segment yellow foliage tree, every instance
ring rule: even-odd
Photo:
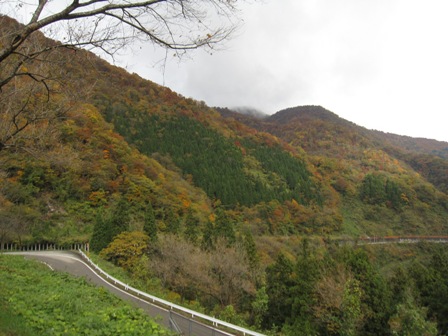
[[[123,232],[116,237],[106,248],[101,251],[100,256],[129,271],[131,271],[137,264],[139,260],[144,254],[148,248],[150,239],[149,236],[142,232],[138,231],[131,232]]]

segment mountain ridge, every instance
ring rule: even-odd
[[[322,146],[317,146],[304,142],[297,142],[297,130],[301,130],[303,138],[326,141],[327,146],[334,149],[330,144],[332,139],[336,141],[335,145],[344,146],[350,146],[357,142],[362,146],[370,146],[380,149],[405,162],[434,182],[436,177],[430,174],[431,164],[425,163],[426,169],[422,169],[416,161],[423,160],[428,161],[434,161],[434,166],[442,165],[444,169],[434,171],[443,182],[435,184],[443,191],[447,192],[445,177],[448,173],[446,162],[448,158],[448,142],[431,139],[410,137],[369,129],[342,118],[330,111],[320,106],[298,106],[279,111],[272,115],[263,119],[252,120],[250,116],[241,117],[223,109],[218,109],[225,117],[232,117],[259,130],[269,132],[290,143],[294,143],[309,152],[318,154],[323,151],[329,155],[332,155],[330,150],[324,151]],[[331,127],[323,127],[323,123],[331,124]],[[320,130],[321,134],[317,134],[315,130]],[[340,141],[345,135],[346,141]],[[291,134],[292,127],[296,133]],[[312,129],[306,132],[306,128]],[[277,123],[282,124],[280,128]]]

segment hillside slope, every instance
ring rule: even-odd
[[[1,240],[16,239],[52,240],[80,238],[88,239],[101,216],[106,218],[118,216],[112,209],[126,201],[127,228],[143,228],[147,212],[154,211],[158,231],[164,232],[174,227],[185,230],[187,214],[198,220],[198,237],[202,236],[210,218],[214,221],[216,209],[223,209],[236,225],[236,232],[247,229],[258,235],[321,234],[352,234],[445,233],[447,228],[446,161],[443,155],[433,156],[434,149],[443,154],[444,147],[424,143],[418,153],[391,137],[386,142],[378,132],[371,132],[339,117],[321,107],[314,106],[291,108],[263,119],[210,108],[203,103],[182,97],[174,92],[109,64],[92,54],[82,50],[59,50],[47,71],[62,77],[54,83],[53,106],[66,106],[63,117],[38,124],[24,132],[22,151],[2,151],[2,168],[1,210],[8,223]],[[47,130],[37,138],[30,137],[38,130]],[[56,44],[40,36],[41,43]]]
[[[329,179],[332,186],[342,196],[343,230],[347,233],[377,235],[392,234],[399,232],[443,232],[448,220],[446,216],[447,203],[446,184],[448,176],[448,162],[443,155],[448,143],[425,139],[415,139],[368,130],[341,118],[335,114],[319,106],[301,106],[280,111],[273,115],[262,119],[240,114],[226,109],[217,109],[227,118],[240,121],[260,131],[271,133],[295,148],[303,149],[309,156],[310,160],[325,179]]]

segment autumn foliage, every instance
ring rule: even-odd
[[[5,87],[1,95],[0,130],[3,144],[0,150],[0,243],[61,243],[90,241],[93,252],[127,270],[131,276],[149,289],[161,291],[227,319],[251,324],[259,328],[288,335],[311,334],[378,335],[404,332],[404,321],[414,316],[413,322],[434,331],[434,321],[447,313],[432,290],[446,300],[445,283],[439,270],[445,268],[446,255],[435,250],[433,261],[419,260],[418,268],[404,270],[413,293],[403,293],[405,286],[397,280],[391,286],[387,277],[376,268],[375,255],[362,249],[338,248],[331,241],[343,237],[383,236],[406,234],[447,235],[448,199],[446,192],[447,144],[409,141],[369,131],[345,120],[320,107],[310,106],[287,109],[264,119],[238,115],[229,110],[215,109],[113,66],[84,50],[60,50],[45,71],[59,79],[51,82],[48,98],[28,80],[18,80],[15,87]],[[43,118],[33,122],[16,137],[6,139],[6,122],[14,126],[10,107],[24,106],[15,126],[24,125],[34,112]],[[447,332],[446,319],[437,320],[439,331]],[[305,242],[309,239],[315,244],[311,249]],[[427,279],[437,279],[437,286]]]

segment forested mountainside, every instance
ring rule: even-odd
[[[443,249],[423,245],[415,250],[397,247],[378,251],[367,248],[338,247],[333,238],[396,235],[446,235],[448,230],[448,197],[446,191],[446,159],[443,144],[428,142],[419,144],[419,152],[391,136],[387,139],[341,118],[320,107],[295,107],[260,120],[224,109],[214,109],[114,66],[84,50],[51,48],[55,43],[36,33],[32,42],[48,44],[50,52],[45,59],[30,59],[23,66],[46,73],[44,83],[29,76],[19,78],[1,92],[0,108],[0,243],[14,242],[23,245],[33,242],[63,243],[90,241],[92,250],[123,268],[146,290],[163,293],[174,300],[197,307],[234,323],[248,324],[255,328],[289,335],[340,334],[386,335],[403,330],[407,318],[413,315],[416,330],[447,332],[446,296],[448,285],[444,277],[448,257]],[[17,23],[1,20],[0,28]],[[406,264],[404,268],[396,268],[397,260]],[[19,131],[10,137],[11,128]]]
[[[448,143],[425,139],[414,139],[386,134],[376,131],[371,131],[343,119],[331,112],[319,106],[303,106],[284,110],[265,118],[257,118],[233,112],[228,109],[218,109],[222,115],[230,120],[237,120],[259,131],[269,133],[284,141],[294,148],[301,148],[308,154],[308,158],[319,173],[328,181],[341,197],[340,204],[344,217],[342,226],[347,232],[373,234],[365,231],[373,230],[377,234],[384,232],[394,233],[399,228],[412,231],[419,226],[418,222],[428,224],[433,220],[421,217],[425,208],[432,212],[435,208],[440,210],[441,219],[440,223],[443,227],[447,221],[443,214],[446,200],[448,169],[448,161],[441,155],[448,147]],[[433,194],[438,201],[429,207],[423,205],[428,199]],[[410,207],[414,213],[419,213],[418,217],[410,216]],[[362,222],[361,226],[354,227],[350,224]],[[437,232],[434,227],[427,232]],[[417,150],[410,147],[411,142]]]

